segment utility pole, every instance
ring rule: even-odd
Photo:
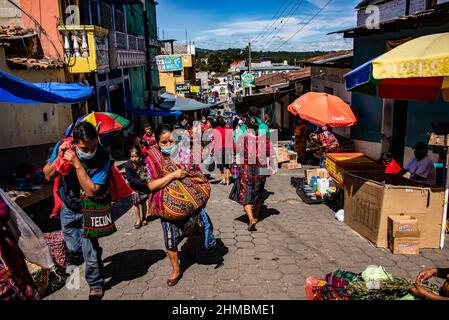
[[[151,106],[153,105],[153,86],[151,72],[151,63],[150,40],[150,23],[148,18],[148,14],[145,1],[141,1],[142,8],[143,18],[145,37],[146,67],[146,72],[145,76],[147,85],[149,101]]]
[[[248,61],[248,69],[250,75],[252,71],[251,66],[251,43],[250,41],[248,45],[249,53],[248,51],[249,56]],[[250,86],[249,89],[249,95],[252,95],[252,86]]]

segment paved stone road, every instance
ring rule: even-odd
[[[171,269],[164,250],[160,223],[157,219],[139,230],[133,228],[133,212],[123,205],[117,207],[124,213],[117,222],[118,232],[111,236],[101,240],[108,288],[104,299],[294,299],[305,299],[303,284],[307,276],[321,277],[338,268],[359,272],[372,264],[382,265],[394,275],[414,278],[419,270],[436,265],[448,266],[449,250],[422,250],[420,256],[406,256],[392,255],[389,250],[376,248],[344,224],[335,220],[333,211],[324,205],[306,205],[299,199],[290,183],[291,175],[302,175],[302,171],[280,171],[276,176],[269,178],[266,187],[270,194],[263,207],[262,220],[257,226],[258,232],[251,233],[246,230],[246,223],[241,218],[244,214],[242,207],[227,199],[231,187],[218,185],[213,179],[213,192],[207,208],[215,227],[215,235],[222,241],[222,246],[212,251],[200,250],[197,264],[189,265],[180,283],[170,289],[164,284]],[[77,290],[61,289],[46,299],[87,299],[88,291],[83,275],[85,270],[81,268],[81,288]]]

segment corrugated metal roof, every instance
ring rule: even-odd
[[[324,63],[324,61],[328,61],[331,59],[339,59],[345,57],[349,57],[353,55],[353,50],[341,50],[343,51],[338,51],[330,52],[330,53],[318,56],[308,59],[301,61],[304,63]]]

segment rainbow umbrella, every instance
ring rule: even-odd
[[[92,112],[77,119],[75,124],[81,122],[86,121],[99,128],[99,134],[103,134],[111,132],[120,130],[126,127],[130,124],[130,121],[125,118],[120,116],[113,113],[105,112]],[[72,124],[65,130],[65,135],[68,136],[72,134],[72,129],[74,125]]]
[[[444,100],[449,102],[449,32],[424,36],[411,40],[376,58],[362,65],[344,76],[346,89],[377,96],[387,99],[406,100],[412,100],[432,102],[436,101],[441,93]]]

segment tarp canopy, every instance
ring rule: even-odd
[[[44,103],[55,104],[71,104],[85,101],[89,96],[93,94],[93,88],[80,83],[57,83],[53,82],[41,83],[32,83],[15,77],[1,70],[0,71],[0,102],[27,104],[40,104]]]
[[[195,100],[194,99],[184,98],[174,95],[167,93],[160,95],[163,100],[159,103],[158,107],[162,109],[173,111],[196,111],[212,107],[211,105],[205,104]]]

